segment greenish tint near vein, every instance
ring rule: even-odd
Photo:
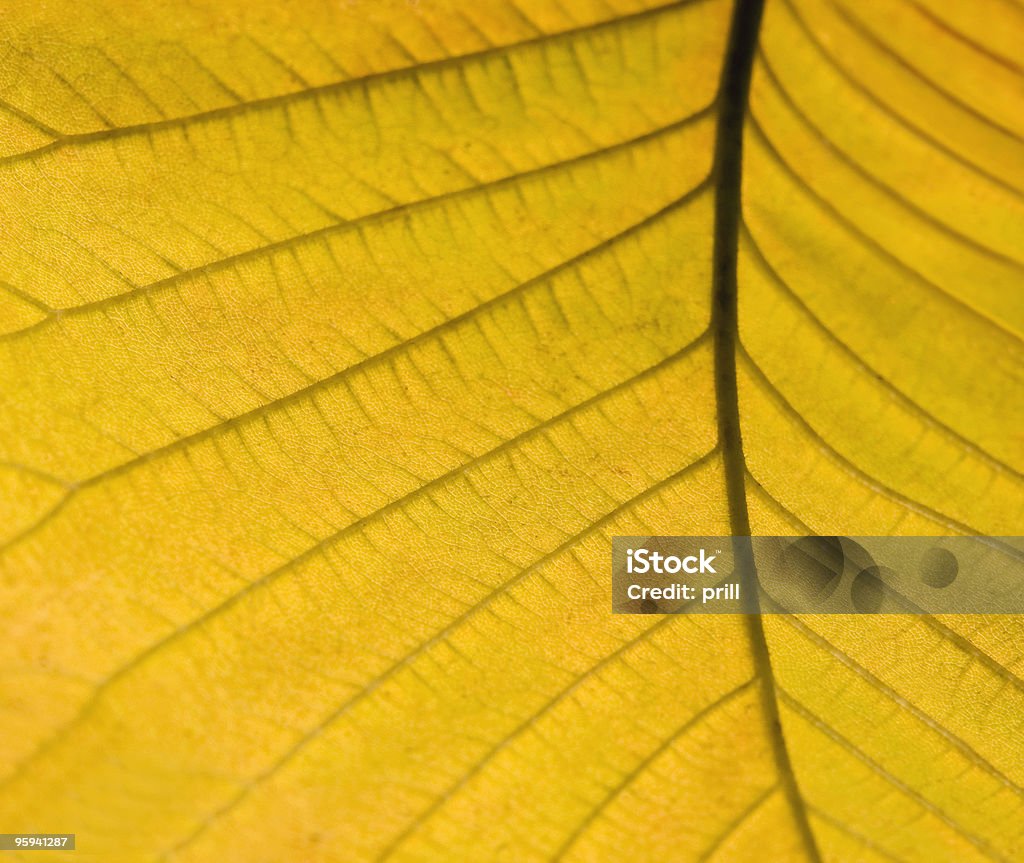
[[[741,205],[743,131],[747,110],[750,82],[764,4],[763,0],[736,0],[721,77],[718,99],[718,126],[715,146],[714,179],[716,191],[712,287],[712,327],[714,342],[714,371],[719,444],[722,451],[735,561],[744,583],[746,621],[755,662],[761,681],[761,700],[766,722],[770,725],[774,759],[785,793],[809,861],[818,863],[822,860],[809,821],[807,808],[800,793],[781,726],[770,657],[760,614],[745,485],[746,469],[741,434],[737,379],[738,327],[738,246]]]

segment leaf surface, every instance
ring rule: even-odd
[[[15,2],[0,23],[0,414],[0,670],[0,826],[78,834],[77,861],[535,860],[1012,861],[1024,859],[1024,625],[1013,617],[612,617],[608,560],[614,534],[1020,534],[1023,519],[1024,239],[1024,12],[1012,0],[954,3],[769,0],[762,19],[757,2],[509,2],[225,3],[186,6]]]

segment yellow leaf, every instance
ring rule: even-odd
[[[1024,68],[1024,11],[1012,0],[879,0],[736,0],[527,0],[152,4],[13,1],[0,23],[0,540],[0,831],[75,832],[76,852],[48,852],[51,860],[283,863],[372,860],[1024,861],[1024,626],[1018,617],[612,616],[609,572],[612,535],[1021,533],[1024,511]]]

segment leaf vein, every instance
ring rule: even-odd
[[[462,64],[505,54],[540,43],[565,40],[605,29],[614,29],[706,1],[702,0],[673,0],[667,3],[615,18],[586,24],[549,34],[541,34],[527,39],[453,56],[291,91],[276,95],[241,101],[185,116],[118,127],[100,113],[57,72],[52,73],[92,109],[107,127],[94,132],[58,134],[56,141],[28,151],[0,158],[0,166],[25,161],[73,144],[90,144],[138,134],[150,134],[164,129],[186,127],[191,124],[232,117],[250,111],[284,107],[296,101],[318,98],[351,88],[364,88],[383,81],[401,80],[427,72],[452,68]],[[233,97],[238,97],[216,78],[216,83]]]
[[[16,767],[10,776],[0,784],[0,788],[5,787],[91,715],[98,706],[105,692],[120,680],[167,647],[206,625],[212,620],[237,605],[249,595],[269,586],[296,567],[313,558],[344,538],[357,533],[374,521],[385,518],[420,496],[429,496],[436,489],[464,477],[470,469],[511,452],[521,444],[536,437],[547,429],[619,392],[624,391],[684,358],[691,352],[699,349],[709,336],[707,332],[686,346],[636,375],[503,442],[484,453],[322,538],[297,555],[253,580],[183,626],[169,632],[102,680],[72,719],[61,727]],[[667,484],[687,471],[697,468],[716,452],[716,447],[686,468],[661,482],[659,487]],[[621,506],[626,507],[646,497],[648,491]],[[507,589],[512,583],[507,582],[501,589]]]
[[[166,850],[158,859],[166,860],[193,842],[215,822],[242,803],[255,788],[269,780],[361,701],[368,697],[395,674],[433,646],[442,642],[460,625],[478,611],[489,607],[493,601],[562,553],[566,552],[583,539],[601,530],[619,516],[683,478],[686,474],[702,466],[718,452],[716,447],[694,462],[659,481],[632,498],[620,504],[580,532],[575,534],[516,575],[500,585],[491,593],[465,611],[413,651],[400,659],[332,711],[319,723],[273,761],[271,765],[244,784],[239,792],[199,824],[196,829],[175,846]]]
[[[962,447],[983,460],[992,468],[1020,480],[1024,480],[1024,475],[1014,467],[997,458],[948,425],[915,401],[878,372],[820,319],[810,308],[800,295],[793,289],[768,260],[753,234],[752,228],[744,222],[742,231],[750,243],[756,259],[770,279],[792,302],[820,333],[838,348],[870,379],[879,383],[903,405],[919,416],[929,425],[939,430],[954,440]]]
[[[798,715],[821,733],[863,764],[872,772],[936,817],[952,830],[961,836],[984,855],[1001,863],[1012,863],[991,847],[987,840],[970,832],[947,813],[889,771],[853,743],[830,726],[789,693],[780,687],[779,698]]]

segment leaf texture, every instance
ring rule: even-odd
[[[1017,617],[612,617],[608,570],[614,534],[1016,534],[1024,523],[1024,69],[1024,10],[1013,0],[965,2],[804,0],[643,2],[515,0],[172,4],[14,2],[0,28],[0,615],[0,830],[76,832],[79,850],[52,859],[191,863],[373,860],[1024,861],[1024,625]]]

